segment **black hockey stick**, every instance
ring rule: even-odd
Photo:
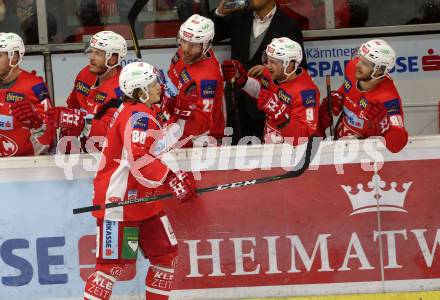
[[[331,93],[331,80],[330,75],[326,75],[326,87],[328,103],[328,107],[327,108],[330,119],[330,128],[329,126],[330,131],[330,135],[333,139],[334,137],[333,116],[333,103]]]
[[[293,170],[281,175],[265,177],[243,181],[223,184],[197,189],[197,193],[200,194],[208,192],[225,190],[235,188],[271,182],[289,178],[293,178],[298,177],[304,173],[308,168],[310,163],[315,156],[318,150],[321,138],[313,137],[308,140],[305,152],[301,160]],[[115,203],[107,203],[104,208],[106,209],[123,206],[154,201],[173,197],[173,194],[166,194],[143,198],[123,201]],[[100,205],[93,205],[95,206],[90,206],[73,209],[73,214],[77,214],[105,209]]]
[[[137,37],[135,27],[135,22],[139,14],[144,7],[148,1],[149,0],[137,0],[133,5],[128,14],[128,18],[130,31],[132,37],[134,49],[138,60],[142,60],[142,58]]]

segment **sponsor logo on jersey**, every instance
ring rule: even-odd
[[[278,91],[277,95],[280,100],[284,103],[286,104],[290,104],[292,99],[291,96],[283,89],[281,87]]]
[[[102,92],[98,92],[95,97],[94,100],[94,102],[97,102],[103,104],[107,96],[107,94]]]
[[[350,124],[349,125],[353,126],[353,127],[362,129],[364,125],[364,120],[363,120],[360,118],[353,112],[346,107],[344,105],[344,108],[343,108],[346,121]]]
[[[5,115],[0,115],[0,130],[9,131],[7,130],[12,130],[14,129],[13,122],[13,116]]]
[[[179,61],[180,57],[179,54],[176,52],[171,61],[173,65],[174,63],[174,65]]]
[[[384,105],[387,110],[389,116],[390,115],[394,115],[401,114],[401,108],[399,99],[395,99],[384,102]]]
[[[13,92],[11,91],[6,94],[5,101],[9,103],[15,103],[15,102],[24,100],[25,96],[24,94]]]
[[[191,81],[192,78],[191,77],[189,73],[186,68],[184,68],[179,75],[179,81],[183,84],[187,83],[187,82]]]
[[[36,85],[31,88],[35,95],[39,100],[40,102],[48,98],[49,98],[49,94],[48,90],[46,86],[43,82],[40,82],[40,83]]]
[[[300,92],[304,108],[305,107],[316,107],[317,102],[316,97],[316,90],[310,89],[312,90],[304,90]]]
[[[127,193],[128,200],[133,200],[137,199],[138,192],[135,188],[134,190],[129,190]]]
[[[0,157],[7,157],[12,156],[16,154],[18,150],[18,146],[15,141],[8,137],[4,135],[0,134]]]
[[[366,109],[366,108],[368,104],[368,103],[367,99],[363,96],[362,96],[359,101],[359,105],[362,109]]]
[[[136,227],[125,227],[123,230],[122,252],[122,258],[125,259],[136,259],[137,257],[138,248],[139,240],[139,229]]]
[[[133,112],[132,115],[131,120],[132,124],[132,128],[135,129],[147,130],[148,128],[148,119],[149,119],[147,114],[142,112]]]
[[[81,94],[87,97],[90,91],[90,86],[83,82],[78,80],[75,84],[75,90]]]
[[[119,228],[118,222],[105,220],[103,222],[103,240],[104,238],[103,244],[103,248],[102,255],[103,253],[103,258],[108,259],[117,259],[118,257],[118,226]]]
[[[201,97],[204,98],[215,98],[215,94],[217,86],[217,80],[201,80]]]
[[[349,92],[352,87],[352,83],[351,82],[348,78],[344,78],[344,84],[343,82],[345,92]]]

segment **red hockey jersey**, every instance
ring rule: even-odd
[[[95,83],[97,79],[97,76],[89,71],[89,67],[87,65],[79,72],[75,80],[73,88],[66,102],[67,103],[67,107],[75,109],[85,109],[87,105],[86,106],[88,96],[91,88]]]
[[[102,151],[101,157],[94,182],[94,191],[93,204],[102,206],[108,203],[150,196],[156,192],[154,186],[161,186],[168,173],[168,167],[152,155],[147,156],[151,159],[146,163],[140,159],[143,155],[153,153],[152,146],[157,139],[153,133],[160,133],[158,124],[154,121],[157,117],[155,112],[142,103],[123,103],[115,113],[110,123],[110,127],[107,134],[107,141]],[[131,221],[147,219],[162,210],[162,204],[158,201],[97,211],[93,212],[94,217],[120,221]]]
[[[197,136],[209,131],[208,134],[216,138],[221,138],[224,134],[225,123],[224,106],[224,83],[220,65],[212,49],[209,50],[206,58],[189,65],[183,62],[181,49],[178,50],[172,59],[170,67],[168,71],[168,75],[173,83],[178,89],[184,84],[192,80],[196,82],[200,95],[196,110],[195,117],[185,123],[184,136],[192,135]]]
[[[6,88],[0,88],[0,157],[37,155],[47,153],[53,140],[53,130],[47,130],[44,125],[40,130],[30,130],[24,127],[11,113],[11,104],[18,101],[30,100],[33,104],[36,110],[44,121],[45,117],[45,113],[50,105],[49,93],[45,84],[41,78],[24,70],[22,70],[13,84]]]
[[[278,124],[272,120],[266,119],[264,139],[266,143],[279,143],[288,142],[296,146],[301,137],[309,137],[313,134],[318,135],[319,132],[318,125],[320,92],[318,88],[306,70],[302,70],[298,76],[291,80],[284,82],[269,88],[275,92],[277,96],[287,107],[290,119],[283,124]],[[267,83],[261,83],[253,78],[249,78],[248,82],[243,89],[252,97],[257,98],[260,90],[261,85],[267,85]],[[263,76],[260,80],[264,80]]]
[[[67,100],[67,106],[71,108],[79,108],[87,114],[87,119],[85,131],[83,131],[86,137],[90,137],[105,136],[112,116],[116,109],[110,109],[104,114],[102,118],[98,120],[94,118],[94,115],[99,112],[103,105],[109,102],[113,98],[119,98],[122,96],[122,92],[119,87],[119,76],[121,69],[120,67],[117,73],[101,82],[97,82],[98,77],[90,72],[88,66],[86,66],[77,75],[73,89]]]
[[[404,126],[404,115],[401,100],[393,81],[390,76],[385,76],[381,82],[372,90],[362,91],[357,87],[357,81],[355,76],[356,70],[356,65],[359,59],[355,58],[348,63],[345,69],[345,76],[343,85],[337,91],[344,96],[343,108],[343,112],[337,125],[335,132],[338,137],[349,136],[354,136],[360,138],[366,138],[370,136],[367,134],[370,124],[362,116],[362,111],[371,103],[378,105],[382,105],[387,111],[390,127],[383,133],[386,143],[386,147],[392,152],[398,152],[406,145],[408,138],[408,134]]]

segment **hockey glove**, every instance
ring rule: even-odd
[[[63,107],[54,107],[49,109],[48,114],[48,122],[55,128],[61,128],[65,135],[70,136],[79,136],[84,128],[85,122],[84,117],[85,113],[78,109],[74,109]]]
[[[270,91],[275,92],[278,90],[278,86],[273,82],[272,76],[270,72],[267,68],[264,68],[264,69],[260,77],[260,82],[262,89],[266,89]]]
[[[223,77],[225,81],[230,81],[234,82],[235,86],[239,88],[243,88],[246,83],[248,79],[248,77],[247,73],[248,73],[243,64],[236,60],[226,60],[221,64],[222,69]]]
[[[11,106],[11,110],[12,114],[15,118],[19,120],[22,125],[30,129],[38,129],[43,125],[43,121],[41,117],[32,103],[28,100],[24,100],[15,102]]]
[[[187,120],[192,118],[195,110],[197,106],[197,103],[199,99],[199,95],[195,81],[190,81],[182,86],[181,90],[177,96],[175,101],[175,105],[173,110],[173,114],[179,119]]]
[[[170,170],[168,175],[166,179],[165,178],[165,183],[171,190],[180,203],[191,201],[197,199],[196,186],[195,181],[191,173],[181,172],[174,173]]]
[[[324,130],[328,127],[330,126],[331,120],[328,107],[329,105],[329,101],[328,97],[325,97],[319,109],[319,117],[320,127]],[[331,91],[330,95],[332,102],[331,100],[332,110],[333,116],[338,116],[341,112],[343,108],[343,103],[344,99],[343,95],[342,95],[336,91]]]
[[[390,125],[388,117],[387,110],[383,105],[377,104],[369,103],[366,108],[362,112],[363,117],[368,121],[367,125],[367,129],[366,136],[378,136],[382,134],[389,129]]]
[[[266,116],[269,120],[274,121],[278,125],[282,124],[290,120],[289,111],[289,106],[281,101],[276,94],[270,91],[265,89],[261,89],[257,101],[257,107],[264,112],[265,112]]]

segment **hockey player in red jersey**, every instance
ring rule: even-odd
[[[41,78],[20,68],[20,64],[25,52],[25,47],[20,36],[14,33],[0,33],[0,157],[38,155],[47,153],[53,140],[54,133],[53,128],[47,126],[45,119],[46,112],[50,105],[49,93],[45,84]]]
[[[238,61],[226,60],[222,66],[225,80],[234,80],[235,84],[257,100],[257,107],[266,114],[265,132],[264,137],[266,143],[281,143],[286,142],[296,145],[300,142],[302,137],[306,138],[319,133],[318,125],[319,105],[320,94],[316,85],[306,70],[298,67],[302,60],[303,54],[300,45],[287,37],[273,39],[262,56],[264,65],[255,66],[249,71],[249,75],[253,75],[257,77],[248,77],[248,73]]]
[[[178,50],[172,59],[170,67],[168,71],[168,75],[172,82],[179,90],[193,80],[196,87],[195,91],[196,93],[195,97],[191,97],[191,101],[184,103],[168,99],[164,101],[166,110],[170,115],[169,123],[176,123],[184,128],[180,140],[186,137],[196,137],[202,135],[209,135],[219,140],[224,135],[225,119],[223,105],[224,101],[223,97],[224,85],[222,76],[220,66],[214,52],[211,48],[211,44],[214,37],[214,23],[209,19],[196,14],[191,16],[188,20],[181,25],[178,35],[178,42],[179,46]]]
[[[190,174],[172,171],[151,153],[155,138],[151,134],[160,129],[152,105],[160,100],[161,90],[154,67],[146,63],[136,62],[123,67],[119,80],[121,89],[124,93],[123,102],[114,115],[107,134],[107,142],[102,151],[98,171],[94,180],[94,192],[93,203],[103,206],[108,203],[150,196],[155,192],[155,187],[163,185],[168,186],[179,201],[184,202],[196,199],[195,184]],[[177,241],[167,217],[163,211],[160,201],[151,202],[96,211],[92,214],[97,218],[98,233],[97,238],[97,262],[95,271],[86,282],[84,299],[93,300],[110,300],[113,286],[128,264],[136,263],[138,247],[151,262],[145,279],[147,300],[166,300],[171,290],[177,258]]]
[[[106,134],[110,120],[120,101],[115,100],[122,96],[119,86],[118,80],[121,69],[120,64],[122,59],[127,53],[127,47],[125,39],[120,35],[111,31],[103,31],[97,33],[91,38],[89,46],[86,51],[89,56],[89,65],[82,69],[76,77],[73,89],[67,100],[67,107],[56,107],[50,110],[49,118],[55,128],[61,128],[61,136],[69,136],[80,137],[82,142],[83,150],[86,148],[94,150],[94,142],[98,142],[102,147],[102,139]],[[86,140],[93,137],[92,142],[85,146]]]
[[[396,55],[394,50],[386,41],[375,39],[362,44],[358,52],[358,56],[350,61],[346,66],[344,82],[338,90],[332,92],[332,112],[334,116],[340,116],[335,129],[336,138],[351,136],[358,138],[367,138],[371,136],[382,136],[389,151],[396,153],[403,149],[408,140],[408,133],[404,126],[404,115],[401,100],[393,81],[389,74],[395,63]],[[331,124],[328,106],[328,101],[326,97],[320,110],[320,126],[324,130]]]

